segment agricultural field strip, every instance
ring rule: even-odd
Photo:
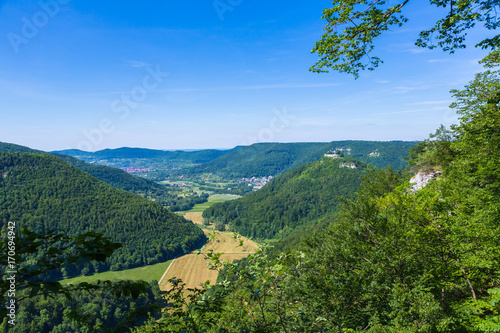
[[[163,275],[158,283],[158,285],[161,285],[161,283],[169,270],[172,265],[175,261],[175,258],[174,258],[168,267],[165,271]]]
[[[167,274],[172,265],[178,257],[175,257],[165,271],[162,277],[158,283],[158,285],[161,285],[161,283],[164,278]],[[205,248],[206,242],[201,242],[203,243],[198,244],[202,246],[201,249],[203,250],[204,246]],[[199,245],[198,247],[200,247]]]
[[[213,285],[218,277],[218,271],[210,270],[207,266],[206,258],[202,255],[198,255],[192,252],[192,253],[175,258],[166,270],[161,279],[159,285],[161,290],[168,290],[168,285],[164,282],[172,278],[179,278],[185,283],[187,288],[196,288],[209,279]],[[255,252],[259,245],[251,240],[244,238],[235,239],[233,232],[223,232],[215,231],[216,238],[205,243],[201,249],[199,254],[206,254],[210,251],[217,253],[222,253],[221,260],[230,262],[241,259]],[[177,213],[182,215],[187,219],[201,227],[203,224],[202,214],[204,210],[215,203],[238,198],[240,196],[232,195],[217,195],[209,198],[208,202],[195,205],[192,210]],[[240,239],[244,239],[243,250],[241,250]],[[208,230],[204,230],[207,237],[212,233]]]
[[[218,275],[218,271],[210,270],[207,266],[206,258],[202,255],[197,255],[192,253],[177,258],[174,264],[167,270],[160,286],[161,291],[170,289],[166,281],[172,278],[180,278],[185,283],[187,288],[197,288],[201,284],[208,280],[214,285]],[[239,239],[234,239],[233,233],[225,232],[216,232],[216,238],[205,244],[202,254],[205,254],[212,250],[217,253],[222,253],[220,260],[230,262],[241,259],[255,252],[258,247],[258,244],[243,237],[244,243],[244,250],[242,251],[239,245]]]

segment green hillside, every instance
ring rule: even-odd
[[[180,170],[173,174],[191,176],[209,173],[228,179],[248,177],[257,177],[276,176],[304,164],[318,160],[326,153],[331,150],[344,149],[343,154],[347,157],[355,158],[378,167],[386,167],[390,165],[395,168],[401,168],[407,165],[404,159],[410,148],[415,146],[417,142],[409,142],[397,141],[389,142],[367,141],[334,141],[329,143],[259,143],[230,152],[212,161],[186,169]]]
[[[191,209],[196,204],[206,202],[208,195],[199,195],[195,194],[185,195],[180,195],[181,190],[176,187],[168,187],[146,179],[131,175],[124,171],[119,169],[102,165],[89,164],[78,159],[70,156],[53,153],[53,155],[77,167],[81,170],[89,174],[111,186],[134,193],[153,200],[159,203],[173,211],[178,211]]]
[[[110,186],[58,158],[46,154],[36,153],[8,153],[2,152],[0,156],[0,222],[3,228],[8,221],[14,221],[21,226],[31,228],[63,229],[71,236],[90,231],[102,233],[116,242],[122,243],[123,247],[115,252],[111,258],[104,264],[95,263],[92,267],[66,267],[63,271],[64,276],[70,276],[90,271],[129,268],[168,260],[178,254],[187,252],[203,240],[204,236],[200,229],[158,204]]]
[[[168,170],[188,167],[211,161],[232,151],[238,149],[238,147],[231,150],[224,150],[212,149],[193,151],[184,151],[180,150],[172,151],[157,150],[140,148],[129,148],[125,147],[116,149],[107,149],[95,152],[87,152],[75,149],[68,150],[54,151],[54,153],[75,157],[89,163],[104,165],[120,168],[127,167],[142,168],[160,170]]]
[[[180,195],[181,189],[174,187],[168,187],[146,179],[131,175],[124,171],[119,169],[102,165],[89,164],[71,156],[55,153],[51,154],[75,166],[85,172],[113,187],[134,193],[155,201],[159,203],[173,211],[187,210],[191,208],[196,204],[206,202],[208,195],[186,194]],[[18,145],[0,142],[0,152],[34,152],[43,153],[43,152],[26,147]]]
[[[360,184],[365,173],[369,166],[365,163],[352,158],[344,158],[336,159],[325,157],[318,161],[303,165],[276,178],[260,190],[239,199],[218,204],[205,210],[203,217],[217,224],[223,223],[228,224],[231,228],[245,236],[262,239],[271,238],[283,238],[299,229],[312,226],[325,215],[335,213],[341,202],[340,197],[352,197]]]
[[[42,151],[40,151],[23,146],[9,143],[3,142],[0,141],[0,152],[10,152],[15,153],[13,152],[23,153],[28,152],[37,153],[42,153]]]

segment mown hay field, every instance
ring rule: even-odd
[[[203,225],[203,218],[202,216],[203,212],[186,212],[183,217],[186,219],[190,220],[194,223],[198,225]]]
[[[207,266],[207,261],[203,253],[209,253],[211,249],[216,253],[225,253],[221,256],[221,260],[230,262],[241,259],[256,251],[258,244],[250,240],[243,237],[234,240],[233,234],[228,232],[221,232],[215,231],[215,237],[204,246],[202,254],[198,255],[194,254],[185,255],[174,260],[160,284],[160,290],[167,290],[171,288],[168,282],[169,279],[174,278],[180,279],[185,283],[187,288],[194,288],[198,287],[209,279],[211,285],[215,284],[219,272],[215,270],[210,270]],[[205,231],[209,237],[211,231]],[[243,246],[239,246],[241,240],[243,240]]]

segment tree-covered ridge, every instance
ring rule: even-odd
[[[103,182],[116,188],[128,191],[142,196],[155,201],[168,208],[172,211],[178,211],[191,209],[196,204],[206,202],[207,195],[188,194],[180,195],[181,190],[179,188],[163,186],[153,181],[131,175],[122,170],[115,168],[102,165],[89,164],[71,156],[55,153],[50,154],[55,156],[73,165]],[[0,152],[23,152],[44,153],[44,152],[18,145],[0,142]]]
[[[162,185],[150,180],[131,175],[124,171],[119,169],[102,165],[89,164],[70,156],[53,153],[53,155],[62,159],[77,167],[81,170],[89,174],[111,186],[134,193],[155,201],[168,208],[172,211],[189,210],[196,204],[206,202],[208,195],[199,195],[195,194],[185,195],[180,195],[181,190],[179,188],[169,187]]]
[[[29,152],[34,153],[43,153],[42,151],[36,150],[28,147],[10,143],[2,142],[0,140],[0,152],[23,153]]]
[[[141,148],[134,148],[122,147],[124,148],[110,149],[106,149],[94,152],[89,152],[73,149],[68,150],[54,151],[56,153],[77,157],[99,159],[131,159],[154,158],[178,159],[191,161],[194,163],[203,163],[209,161],[226,154],[231,151],[229,150],[208,149],[193,151],[183,151],[181,150],[169,151]]]
[[[96,164],[105,165],[118,168],[137,168],[152,169],[159,171],[190,167],[199,164],[209,162],[234,150],[240,149],[238,147],[228,150],[208,149],[196,151],[168,151],[139,148],[129,148],[125,147],[116,149],[107,149],[95,152],[87,152],[74,149],[70,150],[54,151],[54,153],[75,157],[89,163]]]
[[[228,224],[231,228],[245,236],[263,239],[270,238],[282,238],[300,229],[303,230],[316,224],[320,218],[327,214],[332,214],[337,211],[341,202],[341,197],[351,197],[356,191],[368,166],[367,164],[352,158],[343,158],[335,159],[324,156],[320,161],[314,162],[301,166],[274,179],[260,190],[239,199],[217,204],[204,211],[203,217],[211,222]]]
[[[193,167],[177,171],[173,175],[196,175],[208,173],[217,175],[226,179],[232,179],[246,177],[263,177],[280,175],[304,164],[318,160],[329,151],[338,148],[351,149],[350,152],[344,151],[345,157],[353,157],[378,167],[385,167],[389,164],[397,169],[406,166],[404,159],[410,148],[415,146],[416,142],[395,141],[391,142],[367,141],[334,141],[329,143],[262,143],[251,145],[229,153],[212,161]]]
[[[68,235],[76,235],[89,231],[99,232],[124,245],[104,264],[96,263],[84,267],[68,266],[62,272],[64,276],[68,276],[100,270],[129,268],[167,260],[178,254],[187,252],[203,240],[204,236],[200,229],[164,208],[160,205],[125,191],[116,189],[100,181],[58,158],[46,154],[30,153],[0,153],[0,221],[4,228],[9,221],[15,221],[18,226],[30,228],[61,229],[66,231]]]

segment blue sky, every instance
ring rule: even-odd
[[[376,71],[362,73],[358,81],[343,73],[317,74],[307,71],[318,57],[309,52],[321,35],[324,23],[321,19],[322,10],[332,5],[330,1],[284,1],[216,0],[227,5],[225,13],[216,9],[213,0],[175,1],[146,0],[142,1],[44,0],[40,1],[0,0],[0,140],[44,150],[76,148],[94,150],[127,146],[163,149],[227,148],[259,142],[326,142],[336,140],[423,140],[441,124],[448,125],[456,122],[457,116],[447,108],[451,101],[449,90],[463,87],[481,68],[476,62],[487,53],[470,47],[451,56],[439,50],[423,50],[413,45],[421,29],[431,27],[440,14],[435,8],[424,5],[425,1],[414,1],[406,13],[410,20],[404,27],[388,32],[377,41],[375,53],[385,61]],[[469,46],[486,35],[482,30],[470,32]]]

